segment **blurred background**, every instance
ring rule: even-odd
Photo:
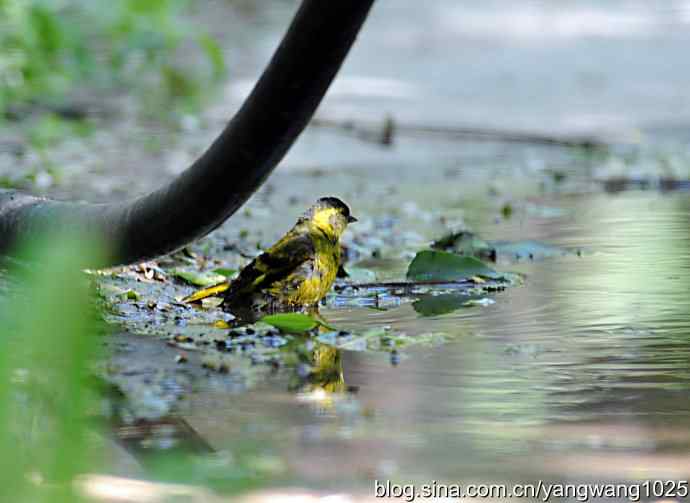
[[[24,438],[26,470],[9,471],[27,479],[26,502],[45,497],[47,458],[70,465],[64,452],[45,452],[36,426],[16,432],[27,402],[34,418],[50,418],[55,439],[70,434],[96,445],[93,468],[83,459],[56,479],[80,481],[77,492],[97,501],[166,501],[171,497],[208,502],[241,492],[251,501],[277,501],[278,494],[301,502],[340,493],[345,501],[365,501],[373,495],[373,479],[399,482],[631,482],[688,479],[690,360],[690,201],[690,73],[686,65],[690,1],[543,1],[377,0],[363,32],[311,125],[266,184],[244,209],[189,252],[195,267],[240,267],[256,250],[273,242],[317,196],[337,195],[349,202],[360,222],[346,238],[352,282],[401,280],[414,254],[451,231],[470,230],[488,241],[537,242],[536,252],[506,254],[495,267],[524,274],[524,282],[470,307],[452,294],[376,297],[376,307],[334,295],[322,312],[333,325],[363,335],[377,330],[396,335],[391,347],[346,343],[285,349],[292,362],[272,373],[249,357],[232,360],[229,373],[209,370],[207,349],[186,352],[182,366],[176,337],[198,337],[199,313],[150,307],[151,302],[170,305],[194,287],[177,281],[147,282],[169,261],[92,276],[95,283],[120,289],[106,295],[105,325],[98,329],[55,331],[68,342],[76,334],[99,333],[84,359],[95,362],[82,373],[98,375],[98,399],[85,409],[98,426],[67,433],[60,426],[73,420],[63,409],[44,406],[41,393],[20,386],[26,374],[40,376],[45,360],[24,357],[4,363],[5,443]],[[123,200],[151,190],[183,171],[210,143],[245,98],[280,39],[299,3],[291,0],[236,1],[228,0],[0,0],[0,186],[53,196],[94,201]],[[8,314],[34,295],[52,275],[38,273],[38,279],[3,279],[3,306]],[[47,345],[48,323],[4,330],[6,349],[18,334]],[[55,380],[69,396],[81,396],[79,380]],[[46,298],[35,313],[59,300]],[[66,373],[59,357],[52,371]],[[222,315],[210,310],[203,322]],[[77,305],[90,303],[86,292]]]
[[[287,1],[254,3],[212,1],[203,3],[174,0],[150,2],[7,2],[3,3],[3,77],[0,104],[6,115],[0,167],[3,184],[59,193],[79,190],[87,199],[105,199],[147,190],[161,175],[178,173],[210,140],[247,94],[285,29],[297,4]],[[642,130],[653,138],[686,140],[688,75],[682,69],[690,8],[682,0],[651,5],[647,2],[527,2],[519,6],[500,1],[475,4],[439,1],[422,10],[413,2],[379,2],[346,65],[318,114],[322,119],[382,122],[388,113],[401,122],[424,126],[474,127],[548,133],[610,136],[634,141]],[[345,163],[327,134],[314,142],[302,141],[284,164]],[[347,158],[354,164],[366,159],[387,160],[392,156],[361,146]],[[418,144],[401,154],[436,155],[443,147],[436,144],[421,153]],[[138,172],[142,182],[132,181],[131,172]],[[92,172],[92,182],[79,180]]]

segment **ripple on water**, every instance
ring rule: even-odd
[[[496,294],[496,305],[466,308],[438,316],[420,317],[408,303],[382,313],[359,309],[329,311],[328,317],[339,325],[357,329],[383,323],[408,333],[444,332],[451,335],[451,342],[437,349],[412,350],[412,356],[391,372],[378,370],[370,355],[349,355],[344,375],[353,379],[366,396],[367,389],[378,394],[396,393],[401,385],[415,398],[398,407],[389,407],[381,414],[408,424],[410,428],[422,421],[455,424],[461,433],[487,421],[512,426],[600,420],[611,418],[622,421],[655,423],[690,419],[690,299],[690,263],[689,204],[685,197],[633,194],[612,199],[595,196],[570,201],[563,217],[540,222],[538,238],[557,245],[581,247],[590,251],[585,255],[516,266],[528,275],[525,285]]]

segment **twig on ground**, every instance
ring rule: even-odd
[[[504,130],[465,126],[454,126],[404,123],[396,122],[389,115],[382,124],[370,121],[336,120],[325,118],[317,118],[312,121],[311,125],[316,127],[338,129],[350,133],[363,140],[378,143],[382,145],[391,145],[397,135],[403,135],[417,137],[423,136],[438,137],[460,141],[483,141],[539,144],[559,146],[589,148],[602,148],[611,144],[630,143],[636,142],[632,134],[616,134],[607,139],[591,135],[554,135],[537,132],[510,130]]]

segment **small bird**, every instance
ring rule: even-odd
[[[224,292],[223,306],[231,310],[250,307],[255,311],[283,309],[296,309],[317,305],[331,289],[340,265],[341,247],[339,241],[348,224],[358,221],[350,213],[350,208],[337,197],[322,197],[297,220],[293,228],[276,243],[245,266]]]

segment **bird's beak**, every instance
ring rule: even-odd
[[[352,216],[348,216],[348,223],[353,223],[358,221],[358,219]]]

